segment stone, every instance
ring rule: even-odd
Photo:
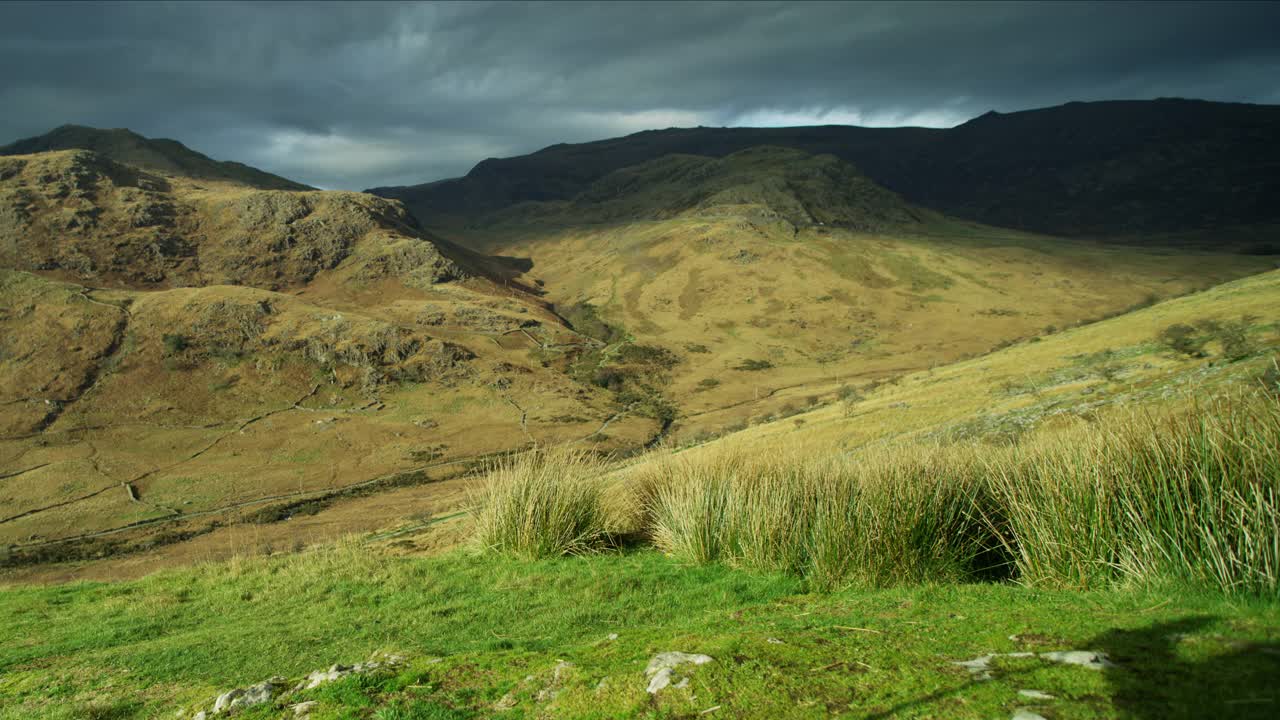
[[[1045,717],[1026,708],[1017,708],[1013,714],[1011,720],[1047,720]]]
[[[682,688],[687,687],[689,682],[688,676],[675,680],[675,672],[681,665],[700,665],[715,661],[712,657],[701,654],[693,654],[675,651],[656,654],[650,661],[645,671],[650,680],[647,689],[648,693],[655,694],[669,687]]]
[[[225,713],[240,709],[268,703],[285,687],[286,678],[275,676],[265,681],[245,688],[237,688],[222,694],[216,700],[212,711],[214,715]]]
[[[553,667],[551,681],[548,686],[540,690],[537,694],[535,698],[537,702],[544,702],[553,700],[559,695],[563,680],[563,674],[568,670],[574,667],[572,663],[561,660]]]
[[[993,659],[999,657],[1021,658],[1028,657],[1036,657],[1053,662],[1099,670],[1115,666],[1103,652],[1075,650],[1071,651],[1056,651],[1039,653],[1023,652],[989,654],[965,661],[953,661],[952,664],[965,668],[976,680],[987,680],[991,678],[990,664]]]
[[[612,633],[608,635],[607,640],[611,641],[615,641],[619,638],[619,634],[617,633]]]
[[[1115,666],[1104,653],[1093,651],[1058,651],[1041,653],[1040,657],[1051,661],[1070,665],[1074,665],[1096,670],[1100,670]]]
[[[295,686],[294,691],[308,690],[353,674],[367,673],[381,668],[392,667],[403,663],[404,657],[397,655],[384,655],[366,662],[348,666],[336,664],[325,670],[314,671]]]
[[[1018,691],[1019,696],[1030,699],[1041,700],[1051,700],[1056,698],[1053,695],[1036,690],[1023,689]]]
[[[953,664],[964,668],[977,680],[988,680],[992,677],[990,668],[990,664],[993,659],[997,657],[1033,657],[1035,653],[1025,652],[1019,652],[1017,653],[995,654],[984,655],[968,661],[953,661]]]
[[[291,706],[295,718],[308,718],[312,709],[318,704],[317,701],[305,701]]]
[[[348,666],[336,664],[325,670],[313,671],[299,684],[298,689],[305,690],[311,689],[323,684],[339,679],[344,676],[350,674],[354,671],[354,666]]]

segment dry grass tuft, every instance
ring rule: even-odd
[[[609,516],[605,508],[606,481],[603,476],[603,465],[599,459],[583,451],[566,449],[539,449],[522,456],[497,463],[486,483],[473,491],[470,499],[475,521],[475,540],[483,549],[533,559],[596,551],[604,546],[609,536]]]

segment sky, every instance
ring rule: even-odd
[[[527,153],[555,143],[589,141],[655,128],[831,124],[953,126],[989,110],[1007,112],[1082,100],[1188,97],[1224,101],[1280,104],[1280,2],[1242,3],[798,3],[291,3],[2,3],[0,7],[0,145],[66,124],[129,128],[146,136],[173,138],[217,159],[240,161],[317,187],[351,189],[425,182],[464,174],[479,160]]]

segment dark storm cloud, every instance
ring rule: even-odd
[[[668,126],[827,123],[952,125],[989,109],[1008,111],[1076,100],[1175,96],[1254,102],[1280,103],[1280,3],[955,4],[904,3],[452,4],[21,4],[0,3],[0,143],[69,123],[131,128],[146,135],[174,137],[216,158],[240,160],[317,186],[350,188],[419,182],[463,173],[480,158],[527,152],[555,142],[573,142]]]

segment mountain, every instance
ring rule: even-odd
[[[432,225],[476,218],[523,201],[569,200],[611,172],[675,154],[723,157],[759,145],[788,147],[812,154],[830,154],[854,165],[871,179],[920,206],[986,224],[1058,235],[1108,237],[1220,229],[1224,226],[1280,223],[1280,107],[1174,99],[1077,103],[1007,114],[989,113],[951,129],[838,127],[834,126],[783,128],[701,128],[655,130],[597,142],[552,146],[526,156],[482,161],[464,177],[416,186],[374,188],[368,192],[404,201],[411,211]]]
[[[458,245],[491,254],[527,258],[527,284],[541,287],[558,311],[578,327],[612,328],[595,334],[619,352],[630,344],[659,349],[674,358],[664,394],[675,410],[671,431],[687,436],[737,427],[763,413],[791,411],[856,380],[884,379],[986,353],[999,346],[1274,267],[1274,260],[1258,256],[1100,243],[987,226],[916,205],[837,156],[775,146],[756,146],[719,157],[672,154],[619,169],[597,178],[568,200],[525,201],[437,231]],[[608,374],[593,378],[607,385]]]
[[[694,155],[669,155],[615,171],[597,180],[568,202],[519,203],[485,218],[488,224],[561,222],[566,224],[668,219],[678,217],[747,217],[760,221],[774,220],[796,226],[831,225],[870,230],[920,222],[921,214],[896,195],[868,179],[854,167],[830,154],[816,156],[793,149],[771,146],[757,146],[719,158]]]
[[[61,150],[89,150],[115,161],[163,175],[232,182],[260,189],[293,190],[309,190],[313,188],[237,162],[217,161],[197,152],[174,140],[164,139],[150,139],[126,129],[103,129],[74,125],[63,125],[43,135],[20,140],[0,148],[0,155],[22,155]]]
[[[467,475],[531,446],[573,445],[614,456],[725,431],[829,401],[849,386],[881,383],[1273,267],[1275,260],[1255,255],[1097,243],[987,225],[924,206],[874,176],[872,166],[850,161],[833,138],[861,137],[866,149],[891,136],[931,143],[940,131],[815,128],[717,136],[694,152],[667,152],[670,138],[698,138],[704,130],[651,133],[601,154],[579,145],[558,149],[553,194],[529,199],[528,175],[493,163],[494,184],[517,201],[451,221],[372,194],[258,187],[204,167],[159,169],[148,157],[75,148],[0,156],[0,508],[0,565],[86,562],[102,556],[185,558],[264,538],[284,547],[450,512],[467,496]],[[432,186],[467,190],[480,208],[488,185],[475,179]],[[793,132],[806,147],[761,141]]]
[[[570,328],[533,289],[511,281],[508,261],[468,251],[421,229],[400,203],[360,193],[261,189],[235,179],[165,173],[78,148],[0,157],[0,508],[0,547],[21,546],[15,556],[0,553],[0,564],[82,559],[186,541],[225,526],[269,524],[371,493],[398,493],[399,502],[360,512],[360,522],[399,520],[408,505],[427,508],[461,491],[458,475],[532,443],[580,443],[606,452],[640,448],[663,426],[641,399],[575,379],[563,365],[601,343]],[[558,364],[539,356],[549,347],[568,359]]]

